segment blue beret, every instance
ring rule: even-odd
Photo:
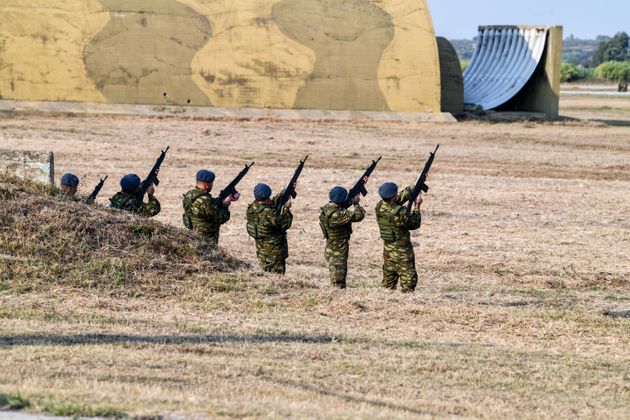
[[[215,179],[215,174],[211,171],[204,169],[197,171],[196,178],[196,180],[200,182],[213,182]]]
[[[135,174],[128,174],[123,177],[120,182],[120,185],[123,191],[128,193],[133,192],[138,189],[141,183],[140,177]]]
[[[379,193],[382,199],[387,200],[388,200],[394,197],[398,194],[398,187],[395,183],[391,182],[387,182],[382,185],[379,189]]]
[[[70,173],[66,173],[61,177],[61,181],[60,182],[62,186],[66,186],[77,187],[79,183],[79,178],[75,175]]]
[[[329,200],[336,204],[341,204],[345,202],[347,198],[348,194],[348,191],[344,188],[339,186],[335,186],[337,187],[332,188],[329,193]]]
[[[254,191],[254,196],[256,200],[263,200],[271,197],[272,191],[272,190],[267,184],[263,183],[260,183],[255,186]]]

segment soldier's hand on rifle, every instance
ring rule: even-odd
[[[235,193],[231,195],[232,199],[232,201],[238,201],[240,197],[241,196],[239,192],[235,192]]]
[[[369,180],[369,177],[368,176],[364,176],[363,179],[364,184],[367,184]]]
[[[288,209],[290,209],[292,206],[292,201],[293,201],[290,197],[289,199],[286,203],[284,207]]]
[[[159,174],[159,168],[158,168],[154,171],[154,175],[157,177]]]
[[[414,203],[416,209],[419,209],[423,201],[421,194],[420,196],[419,194]]]
[[[361,195],[359,194],[358,194],[353,197],[352,198],[351,202],[356,205],[357,204],[361,203],[360,202]]]
[[[151,186],[147,188],[147,192],[148,196],[153,196],[155,192],[155,188],[152,184]]]

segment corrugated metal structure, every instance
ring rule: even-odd
[[[558,113],[561,54],[562,43],[562,26],[481,26],[479,30],[477,45],[470,63],[464,74],[464,103],[481,106],[484,110],[501,109],[515,111],[545,112],[551,117],[557,117]]]

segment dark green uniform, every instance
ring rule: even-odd
[[[347,266],[349,251],[349,242],[352,232],[352,224],[363,220],[365,216],[365,211],[360,205],[356,205],[353,211],[348,210],[341,207],[337,204],[331,202],[321,208],[320,219],[320,225],[325,238],[327,239],[324,255],[329,268],[331,279],[331,283],[335,286],[346,289]]]
[[[193,230],[201,235],[214,245],[218,245],[219,239],[220,226],[230,220],[230,210],[222,203],[217,205],[209,192],[202,190],[198,188],[194,188],[186,193],[183,200],[185,213],[184,218],[189,214],[192,231]],[[191,204],[189,212],[186,211],[187,202]]]
[[[75,193],[67,192],[69,191],[64,191],[63,189],[59,189],[58,196],[61,200],[69,201],[74,202],[78,202],[82,200],[78,197],[77,197]]]
[[[111,207],[114,208],[124,210],[146,217],[152,217],[156,215],[160,212],[161,208],[159,201],[153,196],[149,196],[149,200],[146,204],[142,200],[138,199],[136,195],[132,193],[118,192],[110,199]]]
[[[413,188],[408,187],[397,196],[393,205],[385,201],[380,201],[376,207],[376,214],[381,236],[384,242],[383,263],[383,287],[395,290],[399,279],[402,292],[414,292],[418,279],[415,264],[415,257],[409,231],[418,229],[421,225],[421,214],[419,209],[413,210],[409,216],[406,212],[406,207],[401,204],[406,202]]]
[[[63,200],[75,202],[80,202],[89,205],[93,205],[95,202],[93,198],[87,197],[82,198],[78,197],[75,193],[65,192],[67,191],[60,190],[59,195],[59,197]]]
[[[293,218],[292,214],[289,209],[283,208],[281,214],[276,214],[275,209],[280,194],[269,200],[256,200],[248,206],[247,213],[247,233],[256,240],[256,254],[262,269],[265,271],[280,274],[285,274],[286,268],[286,261],[288,254],[287,230],[291,227]]]

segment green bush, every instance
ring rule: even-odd
[[[573,63],[563,63],[561,67],[561,82],[570,82],[585,79],[593,75],[593,70],[584,67]]]
[[[624,82],[630,81],[630,61],[622,62],[614,61],[610,61],[599,65],[595,70],[595,76],[601,79],[619,83]]]

